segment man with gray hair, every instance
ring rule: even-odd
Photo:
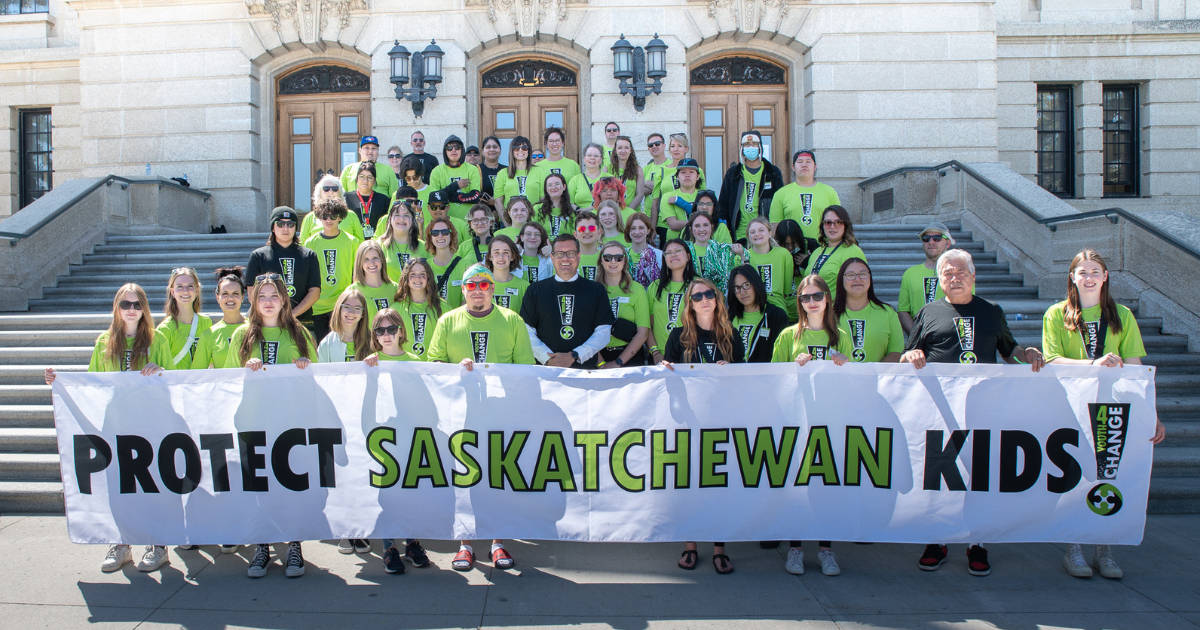
[[[1008,327],[1001,307],[974,295],[975,269],[971,255],[963,249],[949,249],[937,259],[936,270],[940,287],[945,296],[926,305],[919,311],[900,362],[908,362],[920,370],[928,362],[968,364],[996,363],[997,353],[1008,363],[1028,363],[1036,373],[1045,363],[1039,348],[1018,346]],[[968,547],[968,573],[984,577],[990,573],[987,551],[981,543]],[[919,568],[928,571],[936,570],[945,562],[948,552],[946,544],[929,544],[919,560]]]
[[[915,317],[925,305],[945,297],[940,285],[935,267],[938,258],[956,243],[948,229],[942,222],[930,222],[918,235],[922,242],[925,260],[905,270],[901,280],[900,291],[897,307],[899,318],[905,334],[911,333]]]

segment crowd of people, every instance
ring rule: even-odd
[[[650,134],[645,143],[651,159],[640,163],[631,140],[612,121],[605,126],[605,142],[582,147],[582,165],[567,156],[562,129],[549,128],[538,151],[527,137],[512,138],[505,163],[498,138],[484,138],[481,150],[452,135],[444,142],[441,160],[423,152],[425,134],[413,131],[411,155],[392,145],[380,164],[378,138],[363,136],[359,161],[316,182],[308,214],[286,206],[273,209],[267,244],[251,252],[245,265],[217,269],[214,290],[221,317],[215,321],[202,314],[202,280],[192,268],[175,268],[167,279],[165,316],[156,327],[142,286],[126,283],[114,295],[111,326],[95,340],[90,371],[232,368],[261,369],[263,365],[355,361],[432,361],[458,363],[470,371],[476,363],[518,363],[584,369],[691,363],[794,362],[907,362],[919,369],[930,363],[1026,363],[1035,371],[1048,362],[1116,367],[1137,363],[1146,355],[1134,314],[1111,297],[1104,258],[1085,248],[1069,264],[1066,298],[1045,311],[1041,348],[1017,345],[1001,307],[975,294],[975,263],[942,223],[931,223],[918,233],[926,259],[904,272],[897,306],[878,299],[870,265],[834,188],[816,181],[816,154],[806,149],[791,155],[792,182],[784,185],[781,171],[762,156],[762,137],[753,130],[740,135],[740,157],[710,190],[683,134]],[[1120,578],[1122,573],[1107,546],[1098,546],[1090,563],[1079,545],[1070,545],[1062,562],[1072,576]],[[389,574],[430,564],[419,540],[382,540],[382,563]],[[280,556],[288,578],[304,575],[302,543],[292,540]],[[271,546],[263,542],[254,546],[247,575],[262,578],[271,564]],[[100,568],[114,572],[133,559],[130,544],[111,545]],[[154,571],[169,560],[165,546],[148,546],[135,565],[141,571]],[[946,545],[928,544],[917,565],[924,570],[937,570],[947,559]],[[987,549],[979,542],[966,550],[971,575],[990,573]],[[831,541],[817,541],[821,573],[841,573]],[[800,575],[805,567],[802,541],[790,541],[783,568]],[[516,564],[502,540],[493,540],[488,555],[498,569]],[[452,568],[467,571],[476,563],[471,541],[461,541]],[[713,542],[712,564],[722,575],[735,569],[722,542]],[[687,542],[677,565],[690,571],[700,564],[697,543]],[[371,541],[347,538],[338,545],[343,554],[370,553]],[[1160,422],[1151,441],[1165,438]]]

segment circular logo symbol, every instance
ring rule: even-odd
[[[336,284],[336,282],[337,278],[333,275],[327,275],[325,279],[327,284],[332,285]]]
[[[572,326],[563,326],[560,330],[560,337],[565,340],[568,340],[574,337],[574,330]]]
[[[811,225],[812,223],[812,219],[811,215],[805,214],[802,218],[801,222],[805,225]]]
[[[415,343],[412,347],[412,352],[417,355],[420,356],[425,354],[425,349],[424,345],[419,343]]]
[[[296,292],[296,290],[294,286],[287,286],[287,290],[289,297],[294,297]]]
[[[855,349],[852,353],[852,357],[854,361],[859,362],[865,362],[866,358],[865,352],[861,349]]]
[[[963,364],[974,364],[978,362],[977,356],[974,352],[970,351],[966,351],[961,353],[959,358],[959,362]]]
[[[1100,483],[1089,490],[1086,497],[1086,501],[1089,508],[1095,513],[1102,516],[1108,516],[1117,513],[1121,508],[1123,504],[1123,500],[1120,492],[1114,485],[1107,483]]]

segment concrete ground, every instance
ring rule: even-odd
[[[62,516],[3,516],[0,526],[0,628],[70,628],[92,625],[104,628],[359,628],[614,628],[633,630],[647,628],[1128,628],[1146,630],[1200,628],[1200,516],[1151,516],[1145,542],[1138,548],[1117,548],[1116,555],[1127,575],[1122,581],[1070,578],[1061,567],[1062,545],[993,545],[993,575],[979,579],[966,574],[963,545],[952,545],[950,561],[934,574],[916,568],[919,546],[835,544],[843,570],[841,577],[822,577],[810,546],[806,575],[794,577],[783,572],[783,548],[762,551],[756,542],[728,546],[737,570],[729,576],[716,575],[710,562],[711,548],[703,544],[700,568],[689,573],[674,567],[681,544],[590,544],[518,541],[508,544],[519,565],[504,573],[483,562],[468,574],[450,570],[450,559],[457,546],[447,542],[427,543],[434,566],[395,576],[383,573],[377,546],[372,557],[340,555],[332,543],[306,542],[307,575],[289,581],[277,561],[263,580],[245,578],[249,552],[221,556],[213,547],[192,551],[170,550],[170,565],[146,575],[127,565],[124,571],[106,575],[98,571],[104,547],[69,544]]]

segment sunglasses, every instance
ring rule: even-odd
[[[141,311],[142,309],[141,303],[138,301],[127,301],[123,300],[118,302],[118,306],[119,310],[130,310]]]
[[[625,254],[603,254],[602,257],[603,262],[620,262],[625,260]]]
[[[447,209],[448,205],[439,203],[430,203],[429,208],[432,211],[436,211],[443,210]]]
[[[374,327],[373,332],[376,337],[387,336],[395,336],[399,330],[399,325],[393,325]]]
[[[664,143],[662,140],[658,141],[648,142],[648,148],[655,148],[663,145]]]
[[[839,219],[832,220],[823,220],[823,224],[827,226],[832,226],[843,225],[843,221]]]
[[[434,229],[430,231],[431,236],[449,236],[452,232],[450,229],[440,228],[438,229]]]
[[[519,151],[523,151],[527,152],[531,150],[530,146],[519,145],[517,146],[512,147],[512,151],[515,152]]]
[[[297,225],[296,221],[292,220],[280,220],[276,221],[274,225],[286,228],[292,228],[294,229]]]
[[[261,284],[269,282],[273,282],[282,279],[280,275],[276,273],[269,273],[258,276],[256,284]]]
[[[606,128],[605,131],[607,133],[616,133],[620,131],[618,128]]]
[[[401,159],[403,158],[403,154],[397,153],[390,153],[386,155],[390,159]]]
[[[464,290],[473,291],[477,290],[486,291],[492,288],[493,284],[491,281],[483,280],[478,281],[468,281],[463,283]]]
[[[800,303],[819,303],[825,300],[825,293],[819,293],[800,294],[798,297]]]
[[[941,234],[924,234],[920,237],[922,241],[927,243],[932,241],[935,242],[940,242],[946,238]]]
[[[577,232],[582,234],[583,233],[593,233],[597,231],[597,226],[593,225],[588,225],[584,226],[577,226]]]
[[[544,159],[544,154],[540,152],[536,152],[532,154],[531,158],[534,159]]]
[[[327,185],[322,187],[322,190],[326,192],[335,192],[339,190],[339,186],[331,186]]]
[[[716,300],[716,292],[709,288],[708,290],[692,293],[690,297],[693,302],[699,302],[705,300]]]

